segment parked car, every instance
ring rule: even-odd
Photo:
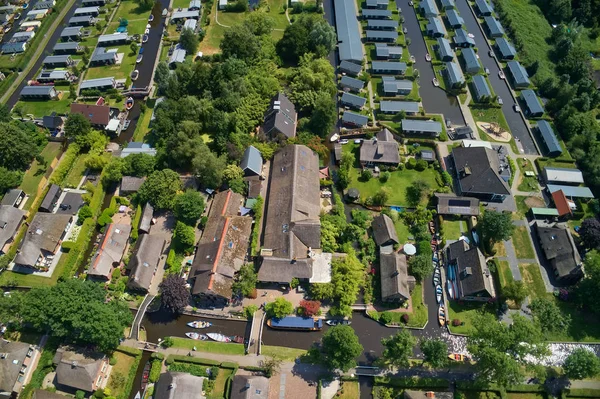
[[[490,50],[488,53],[490,57],[495,57],[495,52],[494,54],[493,50]]]
[[[515,112],[520,112],[521,110],[519,105],[518,104],[514,104],[514,106],[513,107]]]
[[[498,74],[501,79],[505,79],[505,75],[503,71],[501,69]]]
[[[498,100],[498,104],[502,105],[503,103],[503,101],[501,97],[498,97],[497,102]]]

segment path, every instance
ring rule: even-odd
[[[511,240],[503,241],[506,253],[506,256],[502,257],[498,257],[495,259],[502,261],[507,261],[515,281],[521,281],[522,277],[518,265],[518,261],[514,247],[512,243],[512,238]]]
[[[148,294],[144,299],[137,312],[134,318],[130,333],[129,338],[135,340],[139,339],[139,331],[140,325],[148,306],[156,296]]]
[[[266,316],[265,312],[261,309],[258,309],[254,314],[252,318],[252,322],[251,331],[249,339],[249,343],[247,349],[247,353],[250,354],[260,355],[262,334],[262,329],[264,325],[264,319]]]

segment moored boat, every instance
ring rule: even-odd
[[[454,298],[454,289],[451,281],[449,279],[447,282],[447,286],[448,294],[450,298]]]
[[[147,42],[149,38],[148,34],[144,34],[142,38],[142,43],[146,43]]]
[[[128,110],[129,110],[133,107],[134,103],[134,101],[132,97],[128,97],[125,104],[125,108]]]
[[[446,321],[445,314],[445,306],[444,308],[443,304],[440,304],[438,312],[438,319],[440,326],[444,326]]]
[[[431,60],[431,56],[428,52],[425,57],[426,59],[426,61],[430,62]]]
[[[141,383],[141,392],[144,392],[147,386],[149,378],[149,374],[151,366],[151,364],[149,360],[145,365],[143,371]]]
[[[442,287],[439,285],[437,286],[436,287],[436,297],[437,303],[441,303],[442,299],[443,291]]]
[[[222,334],[218,333],[207,333],[206,335],[211,339],[218,342],[231,342],[231,338]]]
[[[331,142],[336,142],[338,141],[340,137],[339,134],[335,133],[331,136],[330,141]]]
[[[330,326],[334,326],[338,324],[339,322],[336,320],[328,320],[327,319],[326,324]]]
[[[296,330],[301,331],[314,331],[321,330],[323,326],[323,320],[318,318],[305,318],[292,316],[288,316],[280,319],[273,318],[267,321],[267,325],[272,328],[275,329]]]
[[[449,354],[448,357],[450,360],[457,361],[464,361],[468,359],[468,357],[462,354],[454,353],[453,354]]]
[[[433,78],[433,85],[437,87],[439,86],[439,82],[437,78]]]
[[[152,14],[151,13],[148,19],[149,22],[152,22],[154,19],[154,15]]]
[[[141,399],[141,393],[138,391],[135,396],[134,399]]]
[[[230,338],[232,342],[243,344],[244,342],[244,337],[239,336],[235,335],[233,336],[230,337]]]
[[[205,321],[198,320],[196,321],[188,322],[187,325],[188,326],[192,328],[199,329],[203,329],[212,326],[212,323]]]
[[[196,340],[201,340],[203,341],[208,340],[208,336],[204,334],[200,334],[195,332],[188,332],[184,334],[188,337],[188,338]]]

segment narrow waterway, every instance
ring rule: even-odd
[[[130,393],[129,395],[129,399],[134,399],[137,393],[141,390],[141,386],[143,371],[146,364],[150,359],[151,352],[143,352],[141,359],[136,372],[136,376]]]

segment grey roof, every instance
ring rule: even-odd
[[[366,3],[367,7],[376,7],[380,5],[385,7],[386,9],[389,2],[389,0],[367,0]]]
[[[484,16],[484,21],[487,26],[490,36],[495,37],[500,37],[504,35],[504,30],[502,26],[499,21],[495,18],[491,16],[486,16],[485,18]]]
[[[396,30],[398,27],[398,21],[394,20],[380,19],[370,19],[368,20],[367,21],[367,29],[383,29]]]
[[[392,45],[385,43],[378,43],[375,45],[376,53],[377,58],[390,58],[391,55],[396,55],[395,59],[396,58],[400,58],[404,49],[400,46]]]
[[[439,15],[439,11],[436,4],[434,0],[424,0],[419,4],[420,9],[424,12],[426,16],[429,15]]]
[[[421,120],[415,119],[403,119],[401,122],[402,130],[405,132],[422,132],[440,134],[442,131],[442,126],[440,122],[428,120],[428,121]]]
[[[418,113],[419,109],[419,103],[411,101],[396,101],[380,100],[380,110],[387,113],[390,112],[398,113],[399,112],[404,111],[408,113]]]
[[[405,300],[411,297],[408,283],[407,260],[404,254],[393,253],[391,254],[380,254],[380,266],[381,292],[382,300],[399,296]]]
[[[80,36],[82,32],[82,27],[66,27],[62,30],[61,35],[61,37],[65,37]]]
[[[199,10],[193,10],[183,9],[180,11],[174,11],[172,14],[171,19],[176,20],[176,19],[191,18],[199,18]]]
[[[78,8],[74,11],[74,15],[78,15],[93,14],[99,14],[99,7],[97,6],[92,6],[88,7],[82,7]]]
[[[362,68],[362,65],[352,62],[344,60],[342,60],[340,64],[340,69],[354,74],[357,75],[361,72]]]
[[[452,155],[455,166],[455,170],[459,177],[459,183],[462,193],[489,194],[510,195],[510,189],[505,181],[499,176],[500,166],[500,162],[497,154],[494,150],[483,147],[461,147],[453,148]]]
[[[114,42],[126,41],[128,39],[128,35],[126,31],[121,33],[116,33],[100,35],[98,38],[98,45],[106,44],[110,44]]]
[[[201,7],[201,1],[199,0],[191,0],[189,3],[189,7],[187,8],[191,9],[193,8],[200,9]]]
[[[100,78],[84,80],[80,85],[80,90],[97,88],[98,87],[103,87],[114,86],[115,82],[115,81],[114,77],[107,77],[103,78]]]
[[[288,138],[294,137],[296,134],[296,129],[297,113],[294,104],[282,93],[278,93],[271,101],[269,108],[265,114],[263,129],[266,134],[273,135],[273,131],[284,135]]]
[[[184,22],[183,29],[190,29],[193,31],[195,31],[197,27],[198,21],[194,19],[188,19]]]
[[[26,31],[22,32],[18,32],[13,35],[11,39],[11,40],[16,41],[28,41],[35,36],[35,32],[31,31]]]
[[[137,244],[128,266],[131,270],[128,286],[134,289],[148,290],[152,282],[153,276],[160,261],[165,243],[165,241],[162,237],[145,234],[140,234]]]
[[[395,41],[398,37],[398,32],[394,30],[395,31],[381,30],[366,30],[366,37],[367,41],[380,40],[386,40]]]
[[[362,8],[362,14],[363,18],[367,19],[372,18],[392,18],[392,11],[390,10]]]
[[[476,5],[479,11],[482,15],[487,15],[492,14],[493,10],[490,4],[485,0],[475,0]]]
[[[500,53],[502,59],[514,58],[517,54],[517,53],[514,47],[506,38],[502,37],[496,39],[495,44],[496,42],[496,46]]]
[[[437,39],[437,47],[439,55],[442,60],[446,60],[446,58],[450,58],[450,59],[454,58],[455,54],[450,45],[449,41],[445,38],[442,37]]]
[[[10,190],[6,192],[2,198],[0,205],[5,205],[16,206],[17,202],[18,199],[24,197],[25,193],[20,189],[10,189]]]
[[[595,198],[594,194],[591,191],[588,187],[582,187],[562,185],[547,184],[547,187],[551,194],[557,191],[562,190],[565,196],[569,198]]]
[[[361,144],[359,158],[361,163],[371,163],[396,165],[400,162],[399,145],[387,129],[384,129],[377,133],[375,138],[371,140],[363,140]]]
[[[485,297],[495,297],[495,292],[490,278],[488,278],[489,272],[483,255],[477,247],[470,248],[464,240],[460,240],[453,243],[448,246],[448,262],[457,266],[458,270],[456,278],[460,297],[477,295]]]
[[[55,86],[43,86],[39,85],[41,86],[24,86],[20,93],[21,96],[37,96],[44,95],[51,96],[56,91],[54,87]]]
[[[563,150],[557,137],[549,122],[544,120],[540,120],[537,124],[537,129],[540,134],[550,153],[562,153]]]
[[[534,91],[530,89],[526,89],[521,91],[521,98],[525,103],[526,108],[528,109],[531,114],[543,114],[544,110],[540,101]]]
[[[392,76],[382,76],[383,87],[384,93],[392,93],[396,94],[399,92],[408,92],[412,91],[413,87],[413,81],[409,80],[399,80]]]
[[[66,118],[65,118],[61,116],[57,116],[54,111],[51,115],[45,115],[42,120],[42,126],[51,130],[57,129],[61,128],[64,124]]]
[[[358,126],[364,126],[368,123],[369,119],[368,116],[349,111],[345,111],[342,117],[342,122]]]
[[[362,90],[364,87],[365,82],[361,80],[353,78],[349,76],[342,76],[340,83],[343,86],[348,87],[357,91]]]
[[[236,375],[233,380],[230,399],[268,399],[269,395],[269,379],[263,376],[254,375],[256,376]]]
[[[96,384],[96,380],[107,358],[103,354],[87,352],[79,349],[61,347],[58,348],[54,357],[53,362],[56,366],[56,377],[57,383],[61,386],[77,389],[87,392],[93,392]]]
[[[41,254],[54,254],[63,237],[65,231],[72,220],[72,215],[64,214],[55,214],[38,212],[30,224],[25,237],[21,243],[17,256],[15,258],[15,263],[21,265],[35,267],[38,259]]]
[[[43,210],[52,211],[56,201],[62,192],[61,187],[55,184],[51,184],[47,192],[47,193],[39,207],[39,208]]]
[[[452,62],[446,62],[445,65],[445,74],[451,86],[464,83],[465,81],[464,76],[460,68],[456,63]]]
[[[154,213],[154,209],[150,202],[148,202],[143,206],[142,216],[140,220],[140,223],[138,227],[141,232],[143,232],[148,233],[150,230]]]
[[[488,98],[492,96],[492,94],[490,89],[484,76],[480,75],[475,75],[472,79],[472,84],[475,94],[475,100],[480,101],[484,98]]]
[[[461,26],[464,24],[464,20],[459,14],[456,10],[452,9],[447,11],[446,12],[446,17],[451,27]]]
[[[372,61],[372,68],[374,72],[380,71],[385,72],[392,72],[403,73],[406,71],[407,67],[406,63],[402,62],[386,61]]]
[[[351,107],[362,108],[366,103],[366,98],[353,94],[345,92],[344,92],[341,97],[340,102],[343,104],[353,106]]]
[[[68,24],[71,25],[76,25],[88,23],[89,24],[93,21],[94,17],[90,15],[85,15],[87,16],[76,16],[69,19]]]
[[[440,34],[445,36],[446,34],[446,30],[440,18],[436,17],[429,17],[428,20],[427,27],[426,27],[428,32],[433,35]]]
[[[250,174],[260,175],[262,171],[262,157],[260,151],[253,146],[249,146],[245,151],[240,165],[241,168],[247,175],[249,171]]]
[[[34,391],[32,399],[64,399],[65,397],[66,396],[62,395],[52,392],[45,390],[39,389]]]
[[[72,60],[70,56],[68,55],[57,55],[53,56],[46,56],[44,59],[43,63],[46,64],[64,63],[68,63]]]
[[[560,183],[583,184],[584,182],[583,173],[578,169],[562,168],[548,167],[544,167],[544,175],[547,183]]]
[[[13,53],[18,53],[23,52],[25,51],[27,47],[27,43],[25,42],[8,42],[10,43],[5,43],[2,47],[2,53],[8,54]]]
[[[107,279],[111,278],[111,273],[113,268],[119,265],[123,257],[131,231],[131,225],[127,224],[117,224],[111,223],[106,226],[106,230],[99,245],[98,249],[91,261],[88,270],[88,275],[105,277]]]
[[[438,201],[437,206],[437,213],[441,215],[450,215],[473,216],[478,216],[480,212],[479,201],[477,198],[467,197],[458,197],[452,194],[448,194],[436,193],[435,195]]]
[[[558,278],[566,277],[573,274],[579,274],[581,260],[569,231],[566,229],[555,227],[545,227],[536,222],[536,229],[541,248],[547,260],[549,261],[556,272]]]
[[[145,179],[144,177],[128,176],[123,176],[121,180],[120,188],[120,192],[124,194],[137,192],[143,183],[144,183]]]
[[[355,3],[344,0],[334,0],[336,29],[338,40],[339,56],[341,61],[348,60],[348,61],[361,62],[364,57],[364,53],[361,40],[356,14]]]
[[[455,7],[455,1],[453,0],[441,0],[441,4],[443,9],[454,9]]]
[[[381,214],[373,218],[371,225],[373,232],[373,236],[375,243],[379,246],[398,244],[399,240],[396,232],[394,224],[391,218],[385,214]]]
[[[75,51],[79,50],[80,46],[80,43],[76,42],[61,42],[63,43],[58,43],[54,46],[53,51],[53,52],[62,51],[68,51],[70,50]]]
[[[110,60],[116,61],[117,55],[117,53],[113,51],[108,52],[106,48],[104,47],[97,47],[93,52],[90,61],[95,62],[111,61]]]
[[[528,74],[525,68],[517,61],[508,61],[507,66],[511,74],[516,86],[529,86],[530,82]]]
[[[467,43],[471,46],[475,46],[475,42],[473,38],[469,37],[467,31],[461,28],[455,31],[455,35],[453,39],[455,44],[460,45]]]
[[[418,153],[418,156],[422,159],[430,161],[434,161],[435,159],[435,154],[433,150],[429,150],[423,149]]]
[[[20,388],[18,380],[22,368],[31,366],[32,358],[29,354],[31,349],[31,345],[20,342],[8,341],[4,339],[0,339],[0,352],[7,355],[1,358],[0,359],[0,392],[5,392],[9,393],[9,398],[15,388],[15,387]],[[15,392],[19,393],[20,389],[19,389]]]
[[[17,230],[24,218],[26,213],[23,211],[11,205],[0,205],[0,249],[10,240],[13,238],[17,231]]]
[[[465,63],[465,67],[467,72],[473,73],[473,71],[479,72],[481,68],[479,61],[475,52],[473,48],[466,48],[461,51],[461,54]]]
[[[173,52],[170,57],[168,62],[169,64],[176,63],[183,63],[187,54],[187,51],[178,45],[178,46]]]
[[[161,374],[154,391],[154,399],[203,399],[205,398],[202,393],[202,389],[204,377],[198,377],[190,374],[178,372],[168,372]]]

